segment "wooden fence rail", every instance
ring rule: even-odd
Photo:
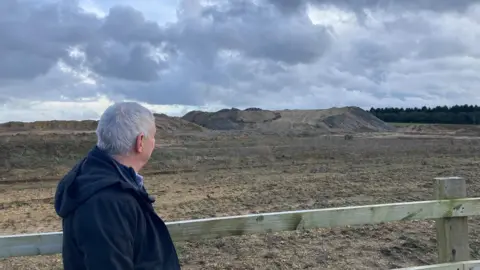
[[[393,270],[480,270],[480,260],[473,260],[471,261],[466,261],[451,263],[446,263],[433,265],[421,266],[403,268],[395,269]]]
[[[385,223],[389,222],[413,220],[435,220],[437,225],[437,243],[439,263],[450,263],[436,265],[415,267],[406,269],[441,269],[445,270],[456,269],[480,270],[480,261],[470,261],[468,238],[468,229],[466,220],[468,216],[480,215],[480,198],[464,198],[466,194],[465,180],[457,177],[451,178],[436,178],[435,200],[359,206],[267,213],[170,222],[167,222],[167,226],[175,242],[241,235],[320,228],[324,228]],[[52,232],[50,233],[27,234],[4,236],[0,236],[0,258],[23,256],[44,255],[62,253],[62,232]]]

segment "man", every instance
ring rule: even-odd
[[[63,262],[65,270],[161,270],[180,269],[179,263],[175,248],[167,228],[162,220],[155,212],[152,206],[154,200],[147,193],[143,185],[143,179],[138,173],[148,161],[155,146],[155,137],[156,129],[154,115],[148,110],[135,102],[116,103],[109,107],[100,118],[96,132],[98,141],[96,146],[62,179],[58,185],[55,197],[55,210],[63,221]]]

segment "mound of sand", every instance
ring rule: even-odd
[[[179,117],[174,117],[168,116],[164,114],[155,114],[155,120],[157,128],[157,131],[162,131],[172,133],[178,133],[201,132],[205,130],[205,128],[194,123],[185,120]]]
[[[213,130],[236,130],[253,129],[257,128],[259,124],[273,121],[281,117],[279,112],[260,110],[248,110],[242,111],[234,108],[232,109],[224,109],[214,113],[198,111],[192,111],[183,116],[182,119]]]
[[[93,131],[97,128],[98,121],[93,120],[71,121],[54,120],[52,121],[19,122],[9,122],[0,124],[0,132],[4,132],[8,133],[15,132],[34,132],[38,131],[45,132],[45,131],[60,132],[87,131]],[[185,120],[179,117],[171,117],[164,114],[155,114],[157,130],[164,133],[193,132],[203,131],[204,128],[193,123]]]
[[[360,132],[383,131],[393,131],[395,128],[377,118],[370,113],[363,110],[357,107],[346,107],[342,108],[335,108],[323,110],[287,110],[273,111],[257,109],[238,110],[234,108],[221,110],[213,113],[198,111],[192,111],[181,117],[186,120],[207,128],[215,130],[256,130],[270,132],[306,131],[311,130],[328,133],[339,132]]]

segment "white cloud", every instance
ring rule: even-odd
[[[82,0],[80,1],[79,2],[79,6],[85,10],[87,12],[92,13],[101,18],[105,17],[107,14],[107,10],[102,8],[96,1],[92,0]]]
[[[142,0],[138,1],[134,0],[79,0],[79,6],[80,6],[87,11],[94,13],[100,17],[104,17],[107,15],[110,8],[115,5],[119,5],[132,6],[136,9],[140,11],[148,19],[156,22],[162,25],[168,23],[173,23],[177,20],[176,11],[178,4],[183,1],[175,0]]]
[[[5,55],[0,65],[0,101],[5,104],[0,121],[17,120],[95,118],[113,100],[123,99],[140,101],[160,112],[179,116],[191,109],[207,109],[259,107],[270,109],[307,109],[351,105],[367,108],[373,106],[429,106],[479,103],[480,71],[480,4],[473,1],[454,2],[445,0],[384,2],[380,0],[364,2],[317,0],[281,1],[275,0],[215,1],[184,0],[180,1],[80,0],[81,13],[72,1],[52,2],[36,5],[11,0],[0,2],[0,55]]]

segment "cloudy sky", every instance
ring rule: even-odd
[[[364,107],[480,104],[480,1],[450,0],[229,0],[0,0],[0,105],[0,122],[54,119],[96,119],[105,107],[117,100],[135,100],[146,104],[155,111],[175,115],[182,115],[191,109],[216,110],[226,107],[280,109],[309,109],[351,105]]]

